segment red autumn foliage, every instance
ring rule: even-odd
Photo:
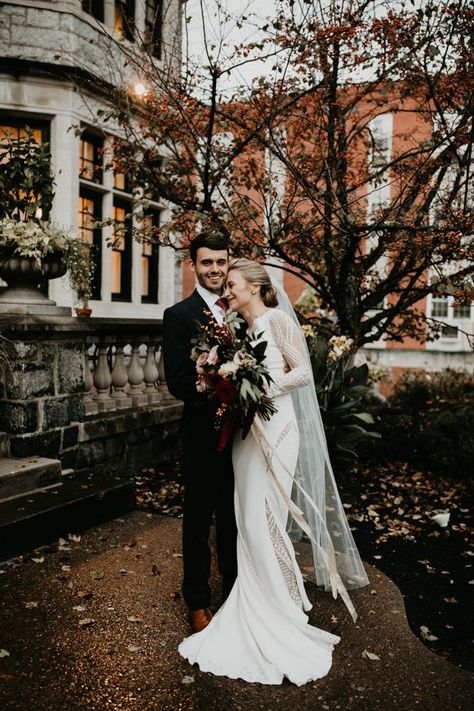
[[[121,97],[118,111],[111,112],[121,125],[124,138],[116,142],[116,158],[140,186],[172,204],[168,219],[150,233],[140,232],[139,238],[184,247],[198,228],[229,233],[235,253],[275,262],[311,286],[337,317],[336,329],[354,338],[359,346],[383,337],[399,341],[409,336],[422,340],[436,335],[436,324],[427,323],[425,301],[430,294],[452,294],[462,302],[472,299],[474,267],[473,157],[474,62],[469,40],[474,32],[472,5],[466,0],[426,0],[421,7],[406,5],[376,13],[366,0],[325,4],[303,3],[304,12],[298,14],[291,0],[277,2],[277,14],[264,25],[258,39],[234,48],[227,56],[208,47],[208,60],[203,68],[186,62],[187,71],[179,80],[127,49],[128,58],[151,88],[144,98],[132,106]],[[248,86],[226,93],[221,84],[232,69],[262,56],[271,57],[272,70]]]

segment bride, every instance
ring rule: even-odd
[[[267,422],[256,416],[250,433],[244,441],[236,431],[232,453],[235,481],[234,503],[238,532],[237,544],[238,576],[227,600],[203,630],[183,640],[179,647],[180,654],[206,672],[266,684],[280,684],[285,676],[297,686],[325,676],[331,667],[333,647],[341,640],[338,636],[309,625],[306,613],[312,606],[307,596],[288,530],[300,527],[312,542],[315,582],[340,594],[355,620],[356,614],[346,590],[369,584],[351,534],[337,490],[329,459],[313,383],[309,355],[295,315],[286,295],[277,293],[264,267],[247,259],[236,259],[229,267],[225,294],[230,308],[243,316],[252,334],[261,334],[267,343],[265,362],[273,381],[269,391],[278,410]]]

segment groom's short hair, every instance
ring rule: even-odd
[[[194,264],[196,263],[197,253],[198,249],[202,247],[218,251],[221,250],[225,250],[229,253],[229,241],[223,234],[215,233],[202,232],[190,242],[189,252],[190,258]]]

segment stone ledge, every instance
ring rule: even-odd
[[[183,406],[181,402],[174,400],[170,403],[146,406],[138,410],[126,410],[118,412],[101,413],[89,416],[85,421],[79,423],[79,443],[113,435],[126,433],[164,423],[176,421],[180,418]]]
[[[3,500],[8,499],[28,494],[33,490],[50,486],[59,485],[61,476],[61,464],[59,460],[36,456],[24,458],[0,458],[0,506]]]

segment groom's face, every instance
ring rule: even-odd
[[[225,283],[228,267],[228,254],[227,250],[215,250],[204,247],[200,247],[197,251],[195,263],[191,263],[191,267],[195,273],[199,284],[204,288],[213,293],[221,294]]]

